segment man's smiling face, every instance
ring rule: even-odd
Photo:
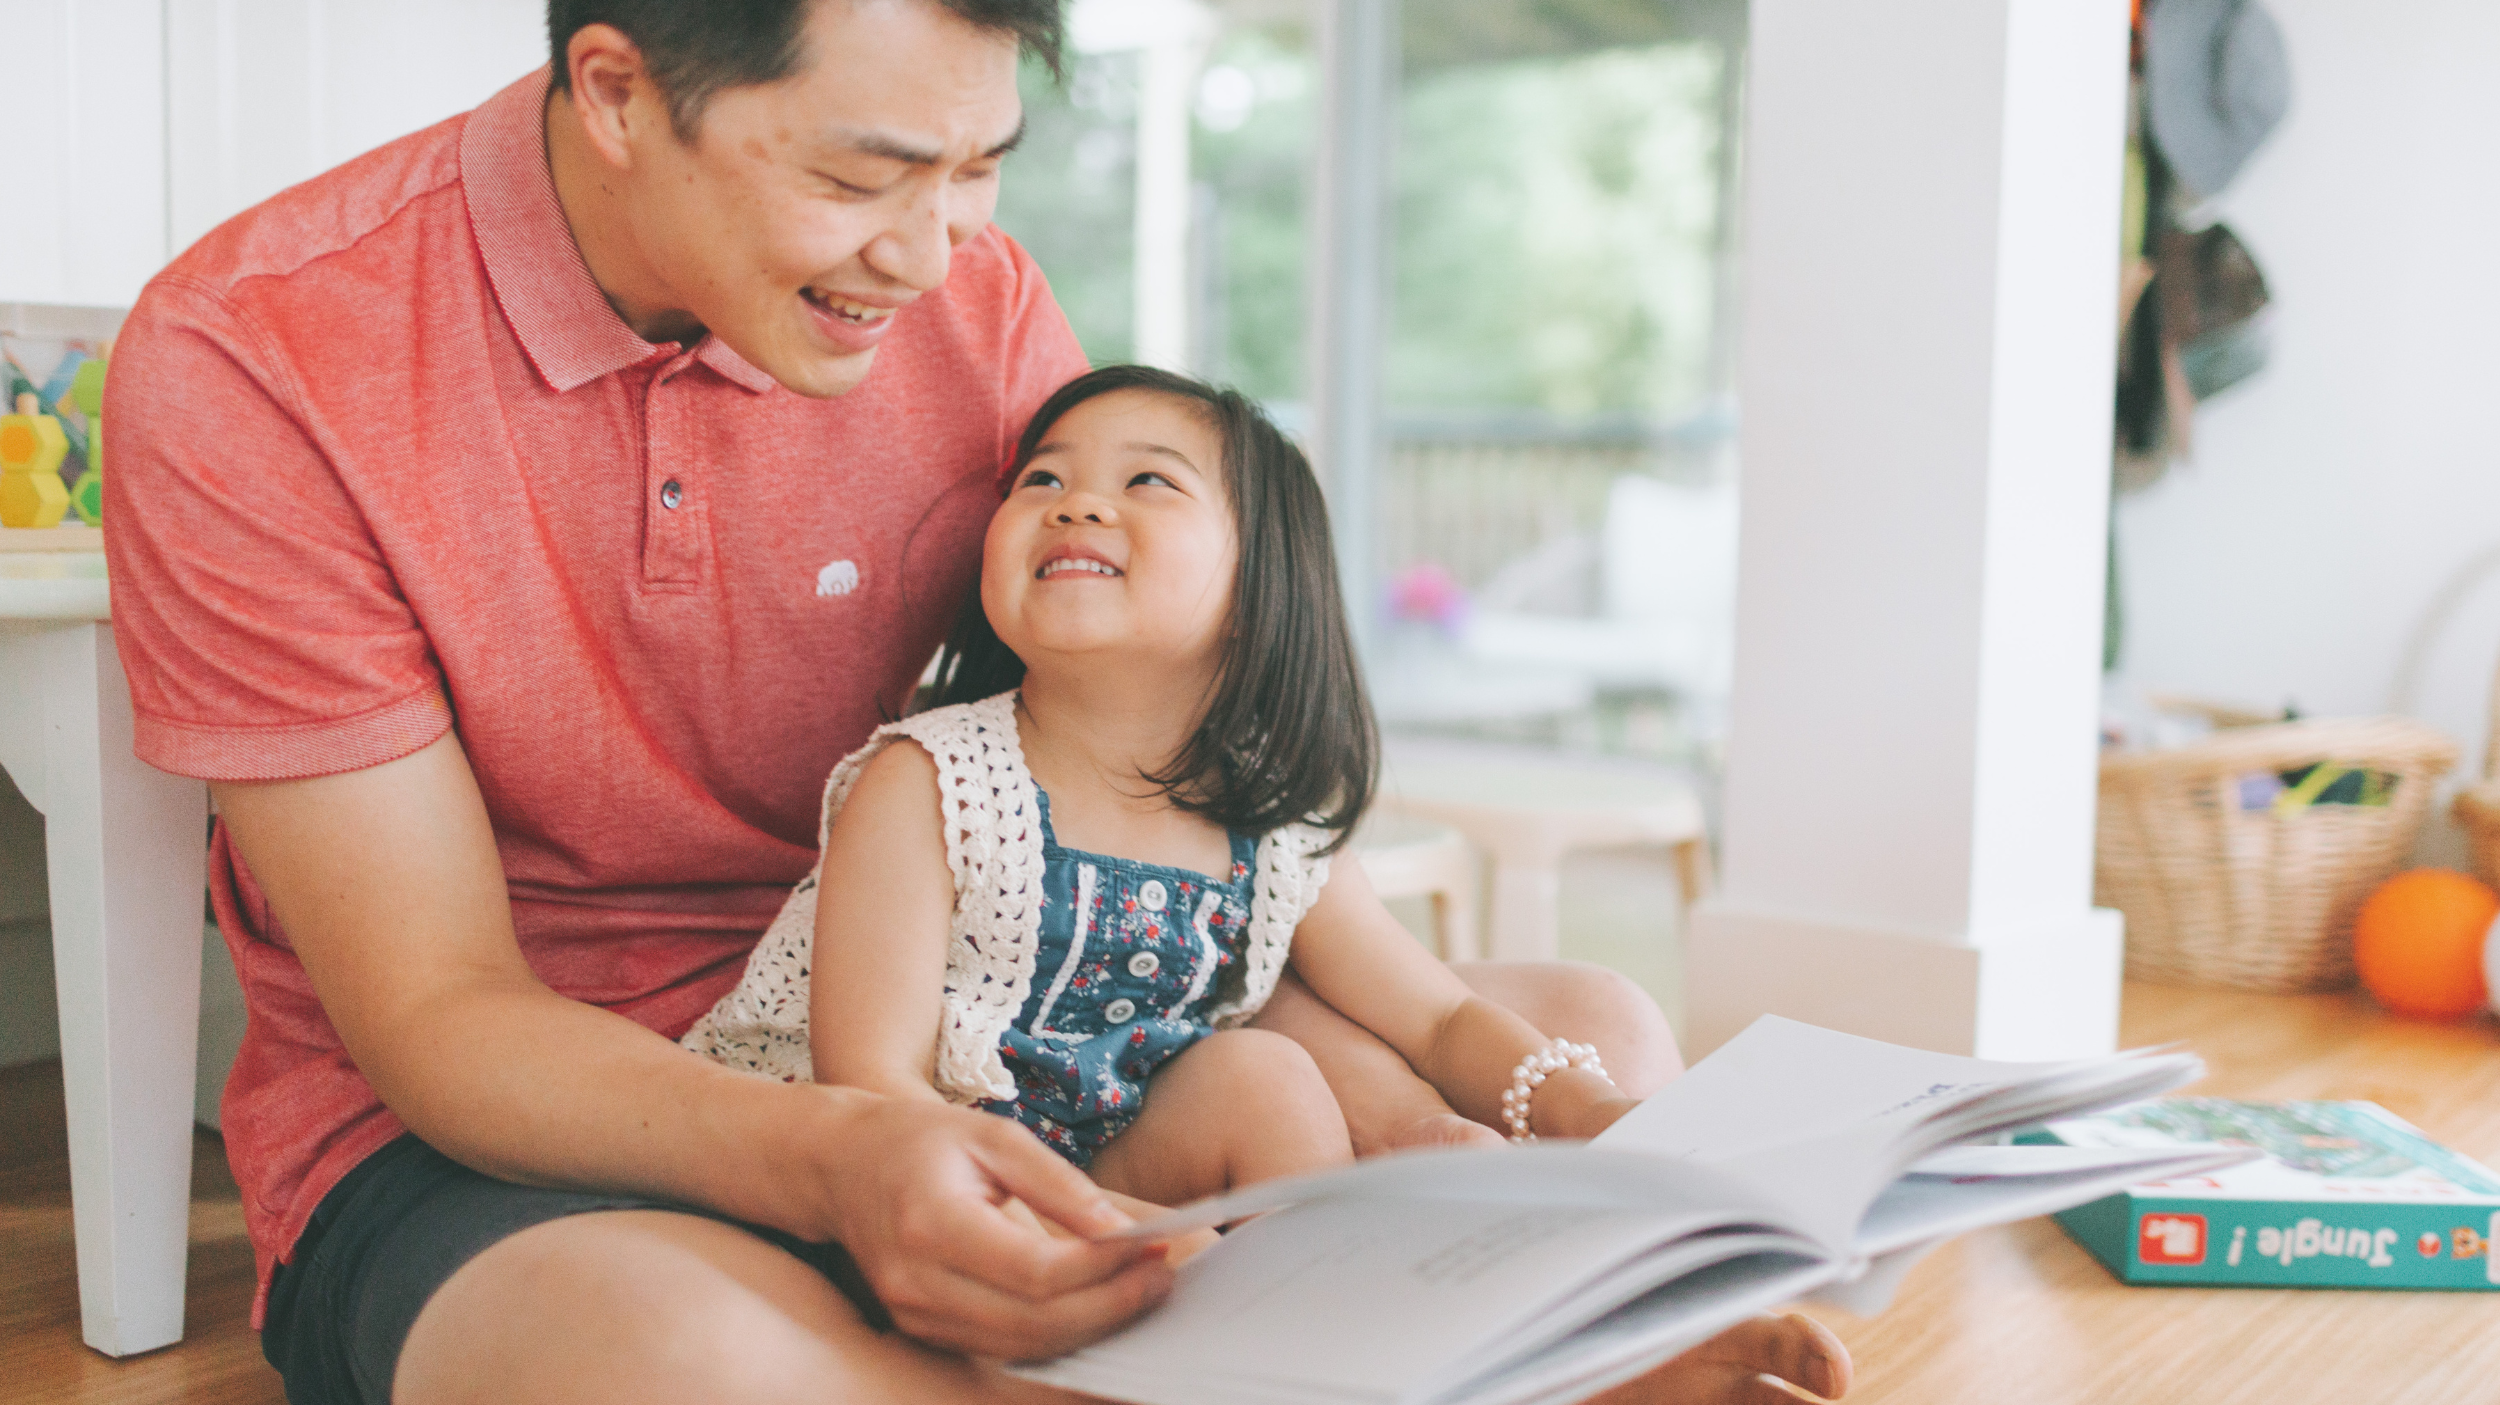
[[[618,279],[591,261],[621,311],[647,338],[682,337],[704,327],[792,391],[815,397],[839,396],[865,379],[881,341],[915,300],[945,282],[952,249],[985,229],[995,206],[1000,162],[1022,129],[1015,37],[971,25],[933,0],[818,0],[806,20],[797,70],[779,82],[724,89],[711,97],[691,138],[680,140],[648,75],[637,76],[619,136],[628,159],[598,173],[619,219]]]

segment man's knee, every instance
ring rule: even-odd
[[[1630,1096],[1647,1097],[1681,1072],[1683,1066],[1673,1032],[1655,999],[1637,983],[1618,972],[1589,962],[1467,963],[1453,968],[1477,993],[1516,1012],[1549,1035],[1597,1045],[1615,1082]]]
[[[844,1398],[832,1384],[873,1370],[880,1342],[831,1284],[799,1260],[733,1226],[691,1215],[638,1211],[579,1216],[543,1224],[497,1244],[454,1274],[419,1316],[400,1358],[393,1396],[408,1405],[512,1399],[786,1401]]]

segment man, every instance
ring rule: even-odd
[[[1040,1233],[1008,1200],[1078,1233],[1124,1222],[1093,1186],[1005,1118],[729,1074],[669,1042],[723,991],[815,845],[817,791],[832,762],[902,702],[973,573],[1000,466],[1031,408],[1085,363],[1037,270],[989,221],[1001,164],[1019,133],[1018,47],[1056,59],[1057,0],[553,0],[550,73],[276,198],[211,234],[153,281],[126,325],[114,376],[111,565],[143,759],[213,784],[213,900],[245,984],[251,1027],[225,1102],[226,1131],[263,1277],[256,1317],[293,1401],[999,1399],[1026,1394],[973,1359],[1049,1354],[1092,1340],[1155,1302],[1171,1280],[1157,1254]],[[1451,1135],[1450,1118],[1401,1065],[1303,993],[1271,1011],[1327,1068],[1365,1147]],[[1600,979],[1551,967],[1475,977],[1547,1028],[1599,1043],[1633,1087],[1674,1069],[1656,1011]],[[1655,1383],[1663,1398],[1742,1399],[1761,1369],[1830,1389],[1846,1380],[1836,1344],[1795,1322],[1745,1328]]]

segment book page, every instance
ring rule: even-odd
[[[2049,1063],[1987,1061],[1909,1049],[1767,1015],[1592,1141],[1592,1148],[1637,1150],[1728,1170],[1739,1182],[1787,1207],[1791,1222],[1840,1254],[1852,1251],[1866,1207],[1911,1164],[1946,1142],[2026,1125],[2071,1106],[2104,1106],[2151,1095],[2192,1079],[2202,1068],[2190,1055],[2163,1053]]]
[[[1953,1102],[2049,1075],[2104,1066],[2108,1060],[2039,1064],[1994,1062],[1933,1053],[1851,1036],[1775,1016],[1764,1016],[1604,1132],[1592,1145],[1645,1151],[1677,1159],[1726,1160],[1769,1147],[1817,1140],[1834,1133],[1868,1124],[1907,1130]]]
[[[1390,1401],[1436,1377],[1618,1268],[1663,1247],[1743,1219],[1716,1194],[1697,1194],[1681,1203],[1644,1210],[1584,1206],[1356,1198],[1314,1200],[1248,1223],[1183,1267],[1173,1295],[1155,1312],[1086,1350],[1015,1373],[1050,1384],[1148,1402],[1212,1401],[1218,1381],[1228,1399]],[[1657,1261],[1658,1274],[1679,1271],[1671,1254]],[[1623,1282],[1621,1297],[1648,1285]],[[1811,1246],[1791,1238],[1801,1255]]]
[[[1962,1175],[1907,1175],[1888,1187],[1867,1211],[1857,1233],[1859,1251],[1872,1255],[1982,1227],[2064,1209],[2143,1183],[2197,1175],[2249,1161],[2257,1154],[2248,1149],[2215,1147],[2135,1150],[2131,1156],[2101,1149],[2014,1146],[1985,1148],[1998,1167]],[[2020,1170],[2022,1152],[2092,1150],[2091,1158],[2047,1158],[2039,1169]]]
[[[1547,1142],[1528,1145],[1418,1151],[1376,1158],[1336,1170],[1265,1182],[1168,1211],[1100,1238],[1160,1240],[1307,1201],[1334,1198],[1411,1199],[1646,1209],[1702,1197],[1723,1197],[1731,1211],[1763,1204],[1724,1177],[1701,1166],[1679,1166],[1629,1150],[1594,1150],[1585,1143]]]

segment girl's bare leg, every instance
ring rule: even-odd
[[[1160,1205],[1176,1205],[1245,1184],[1345,1164],[1353,1158],[1344,1119],[1318,1067],[1300,1045],[1283,1035],[1256,1028],[1212,1033],[1176,1057],[1152,1078],[1141,1116],[1096,1155],[1088,1172],[1106,1189]]]

